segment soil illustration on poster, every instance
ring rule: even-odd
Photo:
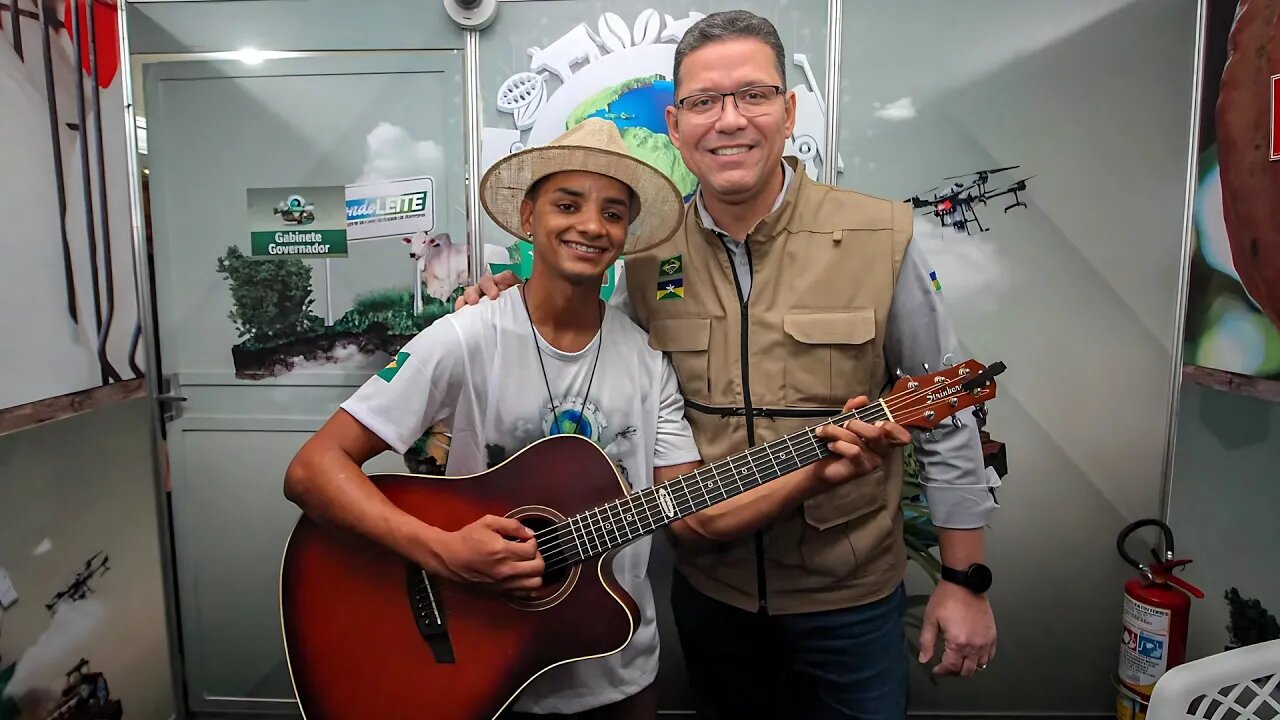
[[[1280,203],[1280,161],[1270,157],[1274,143],[1276,75],[1280,75],[1280,42],[1275,39],[1280,26],[1276,0],[1210,0],[1209,5],[1202,88],[1198,174],[1194,203],[1193,247],[1184,347],[1185,363],[1264,379],[1280,380],[1280,224],[1275,221],[1275,209]]]

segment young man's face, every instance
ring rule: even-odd
[[[791,135],[795,120],[795,95],[785,92],[743,114],[733,97],[725,97],[722,105],[703,115],[683,108],[669,107],[667,113],[669,135],[689,169],[698,177],[703,191],[731,203],[747,202],[766,190],[779,167],[786,140]],[[735,38],[706,44],[685,56],[680,71],[679,87],[675,90],[677,102],[697,93],[716,92],[734,92],[751,86],[768,85],[781,86],[784,82],[777,69],[774,54],[764,42],[751,38]]]
[[[521,210],[522,226],[526,233],[532,231],[536,267],[555,274],[574,284],[599,284],[608,268],[614,263],[622,251],[630,224],[632,196],[629,186],[614,178],[585,171],[567,171],[548,176],[541,182],[533,196],[522,201]]]

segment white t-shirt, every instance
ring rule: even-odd
[[[667,357],[649,347],[646,334],[623,313],[611,308],[605,314],[603,329],[586,348],[573,354],[559,351],[537,336],[546,370],[545,381],[520,290],[513,287],[493,301],[486,299],[441,318],[404,345],[393,366],[368,380],[342,407],[402,455],[434,422],[446,423],[452,436],[445,474],[452,476],[480,473],[554,431],[574,432],[592,439],[615,463],[634,492],[653,486],[653,468],[700,460],[674,373]],[[632,640],[617,654],[556,666],[540,675],[525,688],[512,707],[530,713],[574,713],[629,697],[656,678],[659,644],[652,593],[647,574],[652,536],[645,536],[622,549],[613,565],[619,581],[636,602],[642,619]],[[558,409],[554,422],[547,390],[548,381]],[[590,389],[584,410],[580,410],[590,380]],[[591,380],[597,347],[600,355]]]

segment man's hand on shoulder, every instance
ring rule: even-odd
[[[497,275],[485,275],[479,279],[477,285],[467,287],[455,303],[455,311],[467,305],[476,305],[482,297],[487,297],[491,300],[496,300],[501,292],[517,285],[520,281],[513,271],[505,270]]]
[[[894,447],[902,446],[911,443],[911,437],[906,430],[894,423],[881,421],[871,424],[855,419],[851,419],[841,425],[825,424],[814,431],[817,437],[826,441],[833,455],[820,461],[813,466],[812,474],[824,487],[838,485],[876,470]],[[843,409],[845,413],[870,404],[866,395],[846,401]]]

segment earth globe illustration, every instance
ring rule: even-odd
[[[687,202],[691,199],[697,184],[697,179],[688,169],[667,135],[666,108],[674,102],[674,84],[662,76],[657,74],[635,78],[607,87],[578,104],[569,115],[565,124],[566,131],[589,118],[603,118],[614,123],[631,153],[659,169],[673,181]]]
[[[588,118],[599,117],[613,122],[631,153],[649,163],[672,180],[686,202],[690,202],[697,188],[697,178],[688,169],[668,136],[665,116],[667,107],[674,103],[674,85],[668,76],[673,63],[675,46],[670,43],[629,47],[623,52],[610,53],[582,67],[553,93],[547,93],[524,147],[543,145]],[[532,245],[524,239],[517,239],[508,249],[510,260],[506,264],[489,263],[493,273],[511,269],[521,278],[529,277],[534,263]],[[600,297],[607,299],[612,295],[618,262],[607,272]]]

